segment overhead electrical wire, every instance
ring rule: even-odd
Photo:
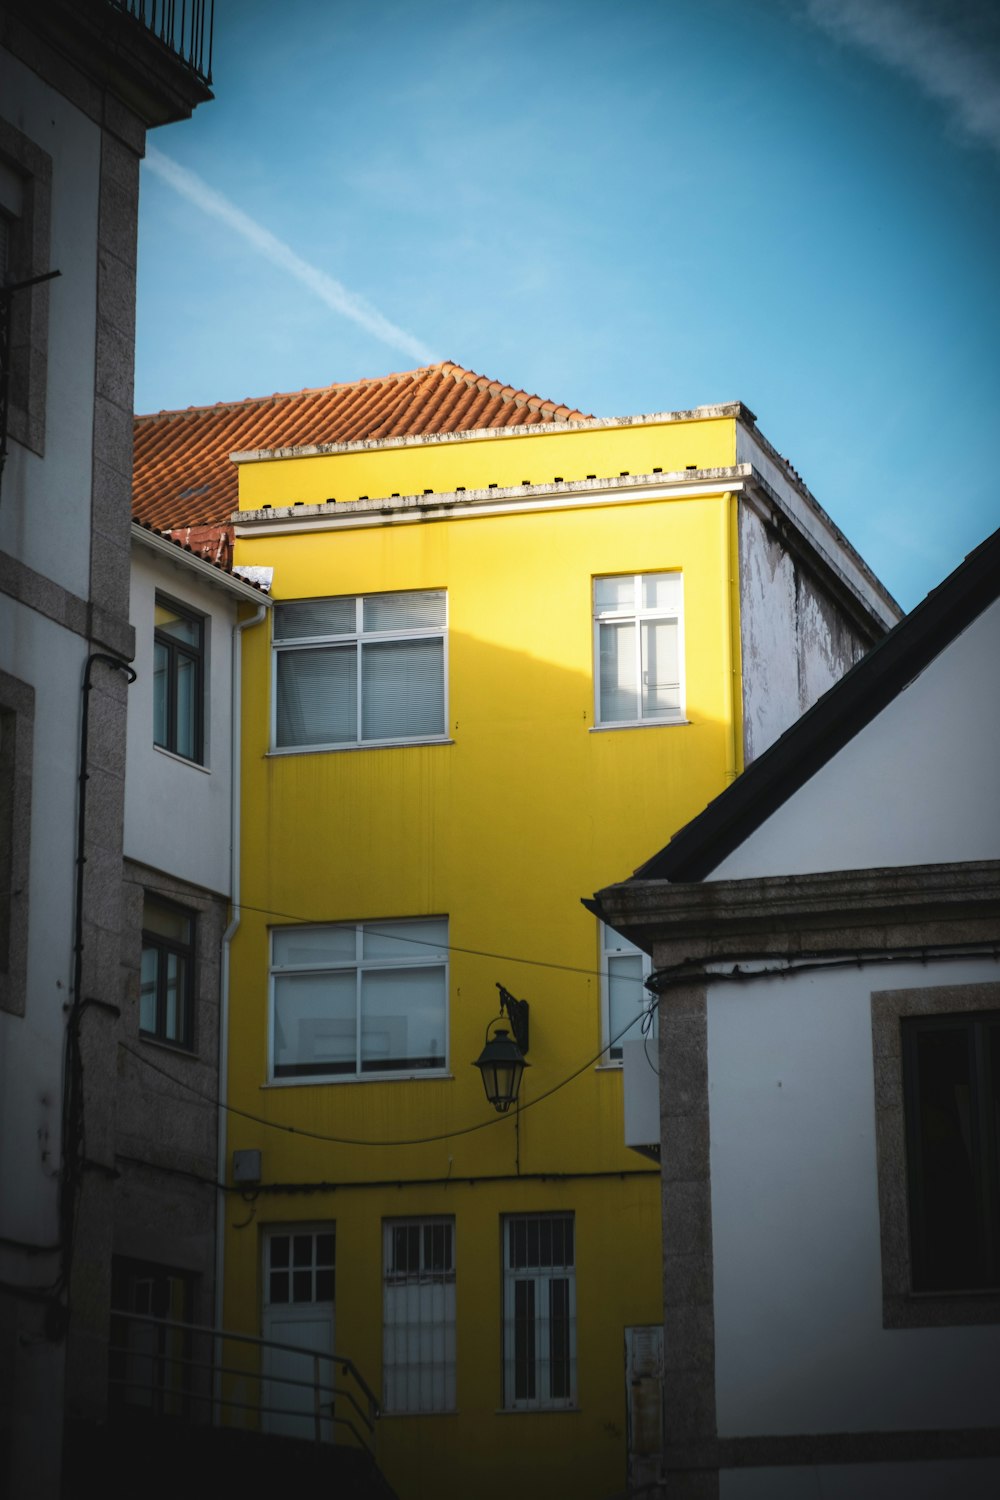
[[[203,1093],[194,1086],[155,1063],[148,1056],[123,1042],[118,1042],[121,1048],[144,1065],[192,1093],[208,1107],[220,1108],[233,1115],[273,1130],[325,1143],[355,1147],[396,1148],[436,1143],[474,1133],[502,1123],[509,1117],[498,1114],[472,1125],[424,1137],[374,1141],[328,1134],[273,1121]],[[636,1018],[632,1018],[627,1025],[595,1054],[558,1083],[526,1103],[517,1105],[519,1115],[536,1106],[562,1089],[598,1062],[607,1050],[623,1038],[636,1024]],[[648,1010],[639,1020],[645,1033],[652,1024],[652,1010]]]

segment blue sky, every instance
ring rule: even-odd
[[[227,400],[387,373],[441,357],[558,401],[608,417],[741,399],[902,605],[909,609],[1000,522],[1000,491],[995,462],[1000,370],[1000,6],[952,0],[552,0],[547,5],[361,0],[216,0],[215,94],[190,121],[154,132],[142,178],[135,404],[140,412]]]

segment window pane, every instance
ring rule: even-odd
[[[594,590],[595,604],[599,612],[632,612],[636,609],[635,578],[631,574],[622,577],[600,578],[594,580]]]
[[[566,1398],[571,1394],[570,1371],[570,1328],[569,1281],[560,1277],[549,1282],[549,1350],[550,1396],[554,1399]]]
[[[408,1066],[441,1067],[445,1060],[445,1019],[444,970],[436,968],[415,968],[370,971],[362,975],[362,1067],[365,1071]]]
[[[681,605],[681,576],[674,573],[642,575],[642,608],[648,610],[653,609],[667,613],[679,612]]]
[[[440,735],[444,733],[443,641],[436,639],[378,643],[362,646],[363,740],[375,740]]]
[[[620,624],[601,624],[599,631],[600,653],[600,717],[603,722],[624,722],[637,720],[639,716],[638,685],[636,678],[635,624],[629,622]]]
[[[277,659],[277,719],[276,742],[278,746],[303,746],[355,742],[357,737],[356,672],[356,646],[279,653]]]
[[[197,661],[179,653],[176,658],[176,729],[174,749],[177,754],[191,759],[195,757],[196,739],[197,697],[199,672]]]
[[[275,605],[273,639],[278,640],[304,639],[335,635],[353,635],[356,630],[356,599],[352,597],[321,599]]]
[[[611,1056],[621,1056],[622,1042],[626,1039],[638,1039],[641,1035],[639,1018],[650,996],[643,983],[643,959],[639,954],[610,957],[607,963],[609,1019],[609,1038],[612,1042]],[[620,1035],[634,1016],[635,1024],[625,1036]]]
[[[353,926],[278,928],[272,932],[273,964],[277,966],[320,967],[326,965],[354,964],[356,950],[356,932]]]
[[[441,592],[409,592],[405,593],[366,596],[363,601],[363,631],[368,632],[444,627],[445,622],[445,595]]]
[[[533,1399],[535,1395],[535,1283],[529,1280],[519,1280],[514,1283],[514,1395],[517,1400]]]
[[[182,1040],[182,1022],[184,967],[182,962],[175,953],[168,953],[164,955],[166,963],[165,1010],[164,1034],[167,1040],[176,1041]]]
[[[191,940],[192,918],[182,911],[155,901],[147,897],[143,906],[143,929],[171,940],[178,945],[188,945]]]
[[[202,637],[202,621],[179,613],[174,609],[158,600],[155,605],[154,622],[156,630],[182,643],[200,648]]]
[[[976,1126],[972,1111],[971,1029],[966,1023],[958,1026],[920,1028],[916,1033],[916,1053],[918,1113],[914,1124],[919,1162],[917,1177],[919,1187],[915,1202],[917,1223],[914,1289],[956,1290],[985,1284],[982,1258],[983,1232],[973,1155],[973,1138]]]
[[[153,701],[154,725],[154,743],[165,748],[168,744],[168,686],[169,654],[166,646],[158,642],[154,646]]]
[[[356,1064],[356,991],[354,973],[342,974],[276,976],[274,980],[274,1065],[276,1074],[354,1072]]]
[[[643,696],[642,708],[644,716],[677,711],[680,706],[680,691],[677,641],[678,637],[677,624],[672,621],[643,621],[641,627]]]
[[[141,961],[140,1013],[140,1030],[155,1034],[157,1024],[156,989],[158,962],[158,950],[151,948],[142,950]]]
[[[432,919],[427,920],[392,923],[366,923],[363,930],[363,955],[366,960],[388,959],[404,961],[409,958],[446,959],[448,927],[447,919]]]

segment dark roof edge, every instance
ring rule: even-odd
[[[1000,595],[1000,529],[969,554],[965,560],[727,788],[634,873],[638,880],[700,881],[856,735]]]

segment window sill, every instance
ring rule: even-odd
[[[638,721],[627,721],[595,724],[590,726],[588,732],[592,733],[619,730],[646,729],[668,727],[681,727],[690,725],[691,721],[686,718],[658,718]]]
[[[211,773],[209,767],[202,762],[186,757],[154,743],[153,748],[156,753],[168,759],[207,775]]]
[[[433,736],[424,738],[397,740],[368,741],[359,743],[322,745],[295,747],[272,747],[265,754],[265,758],[276,758],[296,755],[341,753],[363,751],[378,749],[405,749],[417,746],[438,745],[450,745],[455,743],[453,739],[447,736]]]
[[[495,1409],[494,1415],[509,1417],[524,1416],[569,1415],[575,1415],[581,1413],[581,1408],[578,1404],[566,1405],[556,1405],[548,1404],[543,1406],[518,1406],[510,1408],[501,1408]]]
[[[201,1061],[195,1048],[181,1043],[177,1043],[140,1030],[138,1034],[140,1042],[157,1047],[179,1057],[186,1058],[193,1061]]]
[[[598,1072],[621,1073],[623,1069],[623,1059],[612,1059],[605,1062],[600,1062],[595,1065],[594,1071]]]
[[[339,1086],[376,1083],[455,1080],[449,1069],[436,1070],[371,1072],[360,1075],[332,1075],[326,1074],[269,1079],[260,1084],[261,1089],[294,1087]]]

